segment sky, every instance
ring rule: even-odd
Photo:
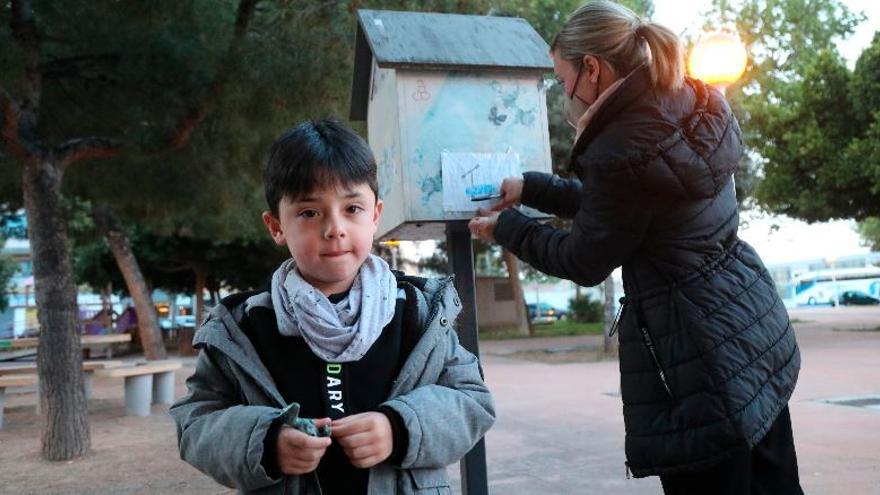
[[[850,220],[811,224],[782,217],[774,217],[752,213],[742,215],[743,224],[740,229],[740,237],[754,246],[767,264],[818,258],[838,258],[842,256],[869,252],[868,248],[861,246],[860,239],[854,229],[856,224]],[[654,0],[655,8],[654,20],[680,34],[697,35],[702,24],[701,14],[709,9],[711,2],[707,0],[690,0],[688,8],[684,10],[679,0]],[[842,0],[852,11],[864,13],[867,17],[858,27],[854,34],[837,45],[851,69],[864,48],[870,44],[875,31],[880,30],[880,0]],[[774,230],[774,224],[779,228]]]

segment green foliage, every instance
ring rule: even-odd
[[[857,230],[862,239],[863,245],[870,247],[872,251],[876,251],[880,250],[880,218],[876,217],[869,217],[862,221],[857,223]]]
[[[507,276],[506,269],[501,247],[496,244],[486,242],[476,239],[472,239],[472,250],[474,258],[475,273],[479,276]],[[436,248],[431,256],[420,259],[417,264],[420,269],[434,275],[440,275],[450,273],[446,240],[437,241]]]
[[[533,326],[533,335],[524,335],[518,328],[510,327],[492,327],[480,328],[479,333],[481,340],[499,340],[533,338],[547,338],[586,335],[603,335],[603,327],[602,323],[584,323],[576,322],[570,319],[555,321],[556,322],[537,324]]]
[[[594,300],[590,297],[582,297],[580,298],[572,298],[569,303],[570,318],[575,322],[586,323],[603,322],[604,308],[603,301]]]
[[[194,291],[196,272],[204,273],[209,290],[225,287],[235,290],[244,290],[261,287],[268,281],[275,268],[289,255],[285,250],[276,246],[268,236],[241,237],[230,239],[201,239],[180,234],[172,235],[159,235],[132,223],[124,231],[149,286],[173,293],[190,293]],[[99,290],[110,285],[115,293],[125,294],[126,286],[107,243],[97,231],[90,215],[90,204],[85,200],[68,201],[67,214],[71,243],[74,272],[77,282]]]
[[[754,190],[758,203],[767,210],[812,222],[840,218],[862,218],[880,214],[880,172],[878,168],[880,126],[877,119],[880,103],[877,91],[880,78],[880,43],[877,36],[860,58],[854,71],[849,71],[833,43],[850,35],[863,17],[850,12],[839,0],[715,0],[710,25],[714,27],[735,26],[747,46],[751,59],[744,78],[728,89],[729,98],[743,128],[746,143],[759,162],[764,177]]]
[[[263,205],[260,169],[264,154],[273,139],[299,119],[347,114],[356,26],[355,6],[361,8],[524,16],[548,41],[580,0],[509,0],[443,1],[388,0],[319,3],[303,0],[263,1],[258,4],[245,37],[233,43],[237,0],[163,0],[113,5],[75,0],[33,3],[40,41],[42,79],[39,121],[34,132],[47,144],[85,136],[100,136],[124,141],[123,153],[116,158],[74,164],[65,174],[65,195],[108,203],[128,228],[142,268],[156,287],[178,284],[160,275],[180,266],[224,265],[226,257],[259,253],[262,261],[277,259],[258,218]],[[78,279],[101,288],[111,281],[116,288],[124,287],[114,269],[108,248],[85,222],[73,245]],[[26,57],[10,33],[11,5],[0,4],[0,42],[11,49],[0,52],[0,85],[18,96]],[[559,90],[549,98],[555,163],[564,163],[572,133],[563,120]],[[9,156],[0,151],[0,204],[21,204],[20,170]],[[182,150],[160,152],[194,109],[206,112]],[[485,265],[493,270],[500,265],[500,253],[486,249]],[[643,12],[650,12],[651,0],[624,2]],[[200,257],[200,253],[217,253],[215,258]],[[235,284],[246,286],[255,281],[238,280]],[[237,278],[229,272],[220,278],[230,280]]]

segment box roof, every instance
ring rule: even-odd
[[[393,11],[359,10],[350,116],[351,120],[365,120],[368,100],[373,57],[381,68],[475,71],[496,70],[545,73],[553,69],[549,54],[549,46],[523,18]]]

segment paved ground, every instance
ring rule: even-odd
[[[520,359],[518,352],[533,349],[599,346],[601,338],[591,337],[482,342],[485,375],[497,398],[499,421],[486,439],[491,493],[507,495],[530,494],[655,494],[661,492],[657,479],[627,480],[624,469],[622,420],[616,361],[550,364]],[[802,377],[790,407],[805,493],[840,495],[880,494],[880,410],[829,404],[821,401],[839,397],[880,396],[880,331],[834,331],[839,329],[868,329],[880,326],[880,308],[823,308],[792,311],[803,356]],[[39,423],[33,412],[34,393],[13,394],[7,401],[6,423],[0,435],[0,493],[141,493],[206,494],[231,493],[180,461],[176,451],[174,427],[164,408],[156,406],[150,418],[125,417],[121,381],[97,380],[96,397],[90,403],[93,452],[85,458],[67,463],[47,463],[39,459]],[[178,377],[178,391],[183,394],[183,373]],[[459,471],[453,465],[449,471],[456,479]]]

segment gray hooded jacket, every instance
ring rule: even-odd
[[[495,416],[493,400],[484,382],[477,358],[459,345],[456,332],[451,325],[462,307],[450,278],[441,280],[419,279],[423,284],[416,292],[418,301],[406,301],[418,307],[419,320],[425,329],[393,384],[385,405],[394,409],[402,418],[409,435],[409,444],[400,465],[390,465],[387,460],[370,469],[368,494],[436,494],[451,493],[445,467],[463,457],[491,427]],[[321,493],[314,474],[271,479],[261,465],[264,440],[270,426],[286,404],[250,341],[239,327],[245,304],[230,310],[221,304],[212,309],[193,339],[193,345],[200,350],[195,372],[187,381],[189,393],[172,406],[170,412],[176,422],[181,458],[223,485],[237,488],[243,493],[312,495]],[[402,276],[398,281],[399,287],[417,279]]]

